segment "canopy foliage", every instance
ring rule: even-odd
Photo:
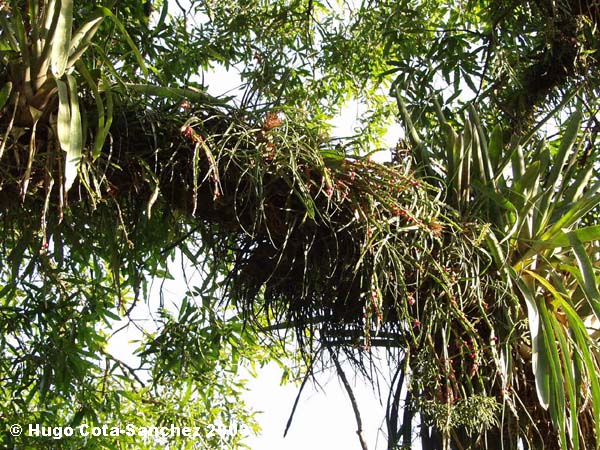
[[[392,377],[386,418],[388,449],[409,448],[418,436],[424,449],[502,448],[599,448],[600,430],[598,243],[597,209],[600,181],[595,161],[598,126],[598,8],[593,2],[485,0],[396,2],[244,1],[143,2],[128,1],[16,0],[0,3],[0,208],[2,228],[0,299],[2,424],[24,422],[45,424],[202,424],[204,434],[196,442],[174,437],[171,446],[238,448],[254,418],[240,401],[242,368],[291,355],[288,347],[261,343],[285,342],[287,330],[293,330],[308,377],[316,362],[332,363],[345,380],[337,355],[344,355],[361,371],[377,346],[387,349]],[[139,342],[137,367],[112,355],[107,344],[122,322],[138,324],[134,314],[154,299],[152,280],[170,278],[174,260],[190,261],[199,273],[175,308],[150,308],[160,316]],[[245,86],[237,97],[209,96],[202,75],[217,66],[239,71]],[[63,448],[163,448],[164,443],[126,437],[80,441],[80,437],[46,440]],[[368,107],[354,136],[335,136],[329,122],[351,98]],[[370,156],[381,148],[385,126],[399,120],[407,136],[390,150],[391,163],[377,163]],[[40,446],[44,438],[5,435],[0,439],[5,446]]]

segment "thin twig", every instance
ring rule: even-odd
[[[286,437],[290,427],[303,390],[309,378],[311,377],[312,373],[313,366],[315,359],[313,359],[309,367],[300,387],[293,406],[290,415],[288,419],[284,433],[284,437]]]
[[[128,371],[142,387],[142,388],[146,386],[146,384],[141,380],[137,374],[136,369],[135,369],[114,356],[107,352],[103,351],[102,353],[108,358],[115,362],[115,363],[121,367],[121,369],[126,369],[127,373]]]
[[[397,370],[394,375],[391,383],[388,398],[386,412],[386,419],[388,430],[388,450],[392,449],[396,446],[399,439],[398,422],[398,409],[400,405],[400,398],[406,372],[403,367],[404,361],[402,361],[399,365]],[[393,385],[397,385],[397,389],[393,389]]]
[[[351,387],[335,353],[328,346],[328,349],[332,357],[332,359],[336,367],[336,370],[341,381],[348,394],[355,416],[357,424],[357,430],[356,432],[359,438],[360,443],[363,450],[369,450],[363,434],[362,420],[355,396]]]
[[[10,122],[6,131],[3,139],[1,144],[0,145],[0,158],[2,158],[6,144],[7,141],[11,131],[13,127],[19,101],[19,92],[17,92],[17,95]]]

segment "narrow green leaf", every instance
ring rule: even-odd
[[[73,35],[71,41],[71,45],[69,53],[71,55],[76,52],[79,47],[86,44],[90,42],[98,28],[105,16],[104,11],[96,11],[87,19]]]
[[[123,38],[127,43],[131,49],[134,54],[139,65],[143,73],[146,78],[148,75],[148,70],[145,63],[144,59],[141,54],[139,50],[127,32],[125,27],[122,23],[109,9],[104,7],[99,7],[100,11],[107,17],[111,19],[115,24],[119,30]]]
[[[445,123],[441,125],[445,136],[446,163],[447,177],[447,185],[451,186],[456,175],[455,171],[454,158],[454,150],[456,142],[458,137],[451,125]]]
[[[57,0],[48,0],[45,4],[43,27],[39,30],[40,34],[39,36],[41,40],[46,40],[54,34],[55,30],[56,23],[60,14],[60,10],[56,8],[56,4]],[[48,44],[48,42],[45,43]]]
[[[542,297],[539,303],[540,318],[542,319],[542,333],[550,370],[550,382],[549,386],[551,392],[550,413],[554,427],[558,430],[559,438],[561,444],[561,448],[567,448],[566,429],[566,417],[565,410],[566,406],[564,380],[562,369],[555,336],[551,322],[551,314],[548,310],[545,298]]]
[[[554,239],[563,229],[567,229],[588,212],[600,203],[600,194],[587,195],[582,198],[571,206],[568,210],[564,212],[558,220],[546,231],[540,237],[540,241],[546,241]]]
[[[530,129],[526,136],[518,139],[521,145],[525,146],[527,142],[535,136],[539,129],[540,129],[551,119],[556,116],[558,112],[562,110],[575,96],[581,88],[581,86],[576,86],[571,90],[562,95],[562,99],[560,103],[554,106],[554,108],[550,111],[541,119],[537,122],[535,126]]]
[[[535,253],[539,253],[539,251],[547,249],[553,249],[559,247],[571,247],[571,243],[566,233],[561,230],[561,232],[557,234],[550,239],[536,241],[534,247],[532,247]],[[595,225],[576,229],[569,232],[577,236],[577,239],[583,243],[598,240],[600,240],[600,225]]]
[[[18,47],[20,52],[22,56],[22,60],[26,66],[32,63],[30,51],[28,43],[27,34],[24,27],[25,21],[24,21],[19,8],[12,7],[12,13],[14,16],[14,20],[12,20],[12,24],[14,24],[16,33],[13,35],[16,39],[18,43]],[[9,36],[11,35],[9,32]]]
[[[345,158],[345,154],[334,150],[323,149],[318,151],[319,152],[324,161],[325,166],[330,168],[334,167],[337,168],[344,162]]]
[[[521,145],[517,144],[515,148],[511,155],[512,168],[513,172],[513,179],[517,180],[521,179],[524,173],[525,169],[525,163],[523,151]]]
[[[98,122],[93,147],[93,158],[94,160],[99,156],[112,122],[112,97],[110,89],[104,92],[107,98],[107,104],[106,108],[96,82],[92,78],[90,73],[84,64],[79,60],[76,65],[78,71],[83,77],[87,83],[93,94],[96,106],[98,117]],[[106,81],[103,76],[103,80]]]
[[[480,137],[475,124],[471,118],[470,123],[472,128],[471,139],[471,150],[473,157],[473,168],[472,183],[480,180],[483,185],[487,185],[488,181],[482,158],[482,153]]]
[[[594,160],[591,160],[584,169],[577,169],[577,175],[574,182],[566,189],[564,194],[562,197],[562,201],[567,204],[574,202],[579,200],[584,193],[585,189],[589,187],[589,183],[593,175],[594,171]]]
[[[495,173],[493,174],[496,176],[498,175],[497,171],[502,155],[504,146],[503,139],[503,129],[498,125],[493,128],[490,138],[488,146],[490,162]]]
[[[94,140],[93,157],[94,160],[100,156],[104,143],[105,142],[111,127],[113,119],[113,101],[112,92],[109,88],[104,91],[106,99],[106,113],[105,122],[103,128],[97,132]],[[103,82],[108,85],[108,80],[102,75]]]
[[[597,280],[595,276],[594,269],[584,246],[575,233],[567,232],[566,234],[569,240],[579,266],[584,284],[581,287],[584,293],[585,297],[593,311],[597,319],[600,320],[600,293],[598,290]]]
[[[560,354],[563,370],[563,376],[568,399],[569,430],[570,444],[574,450],[579,450],[579,444],[578,407],[578,396],[576,391],[575,368],[572,360],[573,356],[572,350],[566,335],[566,331],[553,313],[548,316],[555,336],[556,336],[560,350]]]
[[[43,43],[43,47],[40,53],[38,64],[39,68],[37,76],[45,75],[47,72],[52,60],[51,52],[54,44],[53,37],[55,34],[60,15],[60,8],[55,7],[57,0],[50,0],[45,4],[44,24],[40,30],[40,35],[41,43]]]
[[[58,90],[59,104],[57,122],[57,132],[60,145],[62,149],[67,152],[70,147],[70,140],[71,112],[67,85],[64,81],[57,79],[56,82]]]
[[[547,188],[543,190],[542,183],[537,182],[535,187],[542,190],[536,202],[536,206],[533,211],[532,218],[532,237],[535,238],[542,234],[550,221],[557,200],[555,191]],[[550,153],[544,141],[542,142],[535,157],[538,159],[540,164],[540,175],[542,179],[547,173],[550,162]]]
[[[462,205],[466,205],[468,202],[470,197],[471,179],[471,173],[473,133],[473,128],[469,120],[465,119],[465,131],[463,137],[463,145],[460,151],[462,152],[458,156],[460,160],[461,171],[460,178],[459,193]]]
[[[69,423],[69,426],[74,427],[79,426],[81,423],[84,417],[86,409],[84,408],[79,408],[75,414],[74,415],[72,419]]]
[[[562,301],[563,297],[553,285],[546,279],[536,272],[531,270],[524,270],[524,272],[539,282],[548,292],[552,294],[554,298]]]
[[[463,165],[462,152],[464,139],[464,135],[460,134],[456,140],[453,150],[452,158],[454,162],[454,174],[453,184],[456,198],[457,206],[460,207],[461,203],[461,191],[463,171]]]
[[[208,102],[211,104],[222,105],[224,106],[228,104],[228,98],[219,98],[213,97],[206,93],[195,89],[162,86],[158,86],[149,84],[137,84],[127,83],[123,85],[128,89],[130,89],[142,93],[142,94],[174,99],[179,100],[187,99],[187,100],[205,103]]]
[[[70,125],[71,139],[71,151],[80,153],[83,146],[81,116],[78,99],[77,84],[75,78],[71,75],[67,75],[67,79],[69,90],[69,97],[71,109],[71,121]]]
[[[576,346],[575,350],[582,356],[585,369],[585,375],[591,389],[591,393],[593,417],[600,418],[600,379],[597,374],[600,368],[595,362],[596,360],[590,351],[590,346],[597,346],[591,341],[584,324],[577,313],[568,302],[562,301],[560,305],[566,316],[569,323]],[[600,436],[600,420],[595,420],[596,436]]]
[[[9,80],[9,82],[5,83],[0,90],[0,110],[3,109],[7,102],[11,92],[12,92],[12,84]]]
[[[535,300],[534,294],[524,280],[513,271],[513,278],[522,293],[526,303],[528,314],[528,323],[531,337],[532,347],[532,366],[536,383],[536,390],[540,404],[544,409],[548,409],[550,402],[551,395],[550,390],[550,367],[546,348],[543,333],[539,310]]]
[[[154,185],[154,188],[146,208],[146,214],[149,220],[151,217],[151,211],[154,204],[158,198],[160,191],[160,182],[155,173],[145,161],[141,160],[139,162],[145,170],[147,175],[152,181]]]
[[[314,221],[315,219],[316,214],[315,212],[316,208],[314,202],[311,197],[304,195],[294,188],[294,192],[297,196],[303,203],[305,207],[306,211],[306,215],[310,220]]]
[[[485,183],[491,182],[492,186],[495,185],[494,171],[491,162],[489,151],[489,147],[486,134],[483,129],[480,118],[475,109],[471,104],[469,107],[469,116],[476,129],[479,143],[477,156],[479,163],[482,179]]]
[[[16,52],[20,51],[19,50],[19,44],[15,35],[12,28],[4,15],[0,14],[0,27],[3,31],[3,35],[0,38],[0,50],[4,51],[8,50]]]
[[[66,69],[69,55],[69,51],[71,43],[73,12],[73,0],[61,0],[60,13],[57,24],[55,33],[53,37],[51,58],[52,62],[52,73],[57,79],[62,77]]]
[[[567,159],[568,155],[574,144],[578,134],[581,122],[583,116],[580,110],[572,114],[572,115],[567,122],[566,129],[564,134],[557,154],[554,160],[552,169],[546,182],[546,187],[553,191],[557,189],[560,182],[560,176],[564,169],[564,165]]]
[[[529,166],[521,178],[515,180],[514,190],[520,194],[524,194],[532,190],[532,189],[538,182],[540,174],[540,169],[541,165],[540,161],[533,161]]]
[[[79,107],[76,81],[71,75],[67,75],[69,91],[70,109],[70,116],[69,129],[70,137],[65,163],[65,193],[69,190],[77,176],[77,172],[79,167],[82,154],[83,140],[81,118]]]
[[[492,256],[497,267],[502,267],[505,265],[506,261],[504,253],[494,233],[491,230],[486,233],[485,239],[488,249]]]
[[[439,101],[437,97],[433,97],[432,101],[434,106],[434,109],[442,126],[447,125],[449,125],[445,116],[445,115],[442,110],[440,103],[441,97]]]
[[[103,11],[98,11],[91,16],[76,32],[72,37],[69,52],[69,57],[67,67],[73,66],[87,49],[91,43],[93,38],[100,26],[105,16]]]
[[[410,139],[413,143],[416,149],[415,156],[418,157],[425,168],[430,167],[430,156],[413,122],[409,112],[405,104],[400,91],[400,87],[396,85],[395,96],[399,112]]]

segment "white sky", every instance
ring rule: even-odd
[[[356,432],[357,424],[348,397],[333,371],[316,376],[323,388],[322,392],[310,382],[304,390],[287,437],[282,437],[298,391],[298,386],[279,386],[280,369],[273,364],[262,369],[258,377],[249,384],[250,390],[245,396],[247,403],[258,411],[263,411],[260,417],[260,423],[263,428],[263,434],[247,441],[251,448],[256,450],[271,449],[302,450],[312,449],[316,450],[335,449],[360,450],[361,448]],[[377,402],[375,394],[368,385],[358,379],[354,391],[361,413],[363,424],[363,432],[370,449],[386,449],[384,436],[379,436],[380,445],[376,447],[376,443],[384,415],[384,408]],[[345,371],[349,377],[352,369],[346,367]]]

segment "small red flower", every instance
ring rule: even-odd
[[[413,322],[413,326],[416,328],[420,327],[421,323],[419,320],[415,319]]]
[[[191,107],[191,105],[189,101],[187,100],[183,100],[180,105],[181,108],[185,111],[189,110]]]
[[[474,362],[469,373],[469,376],[472,377],[476,374],[478,370],[478,366],[477,362]]]

